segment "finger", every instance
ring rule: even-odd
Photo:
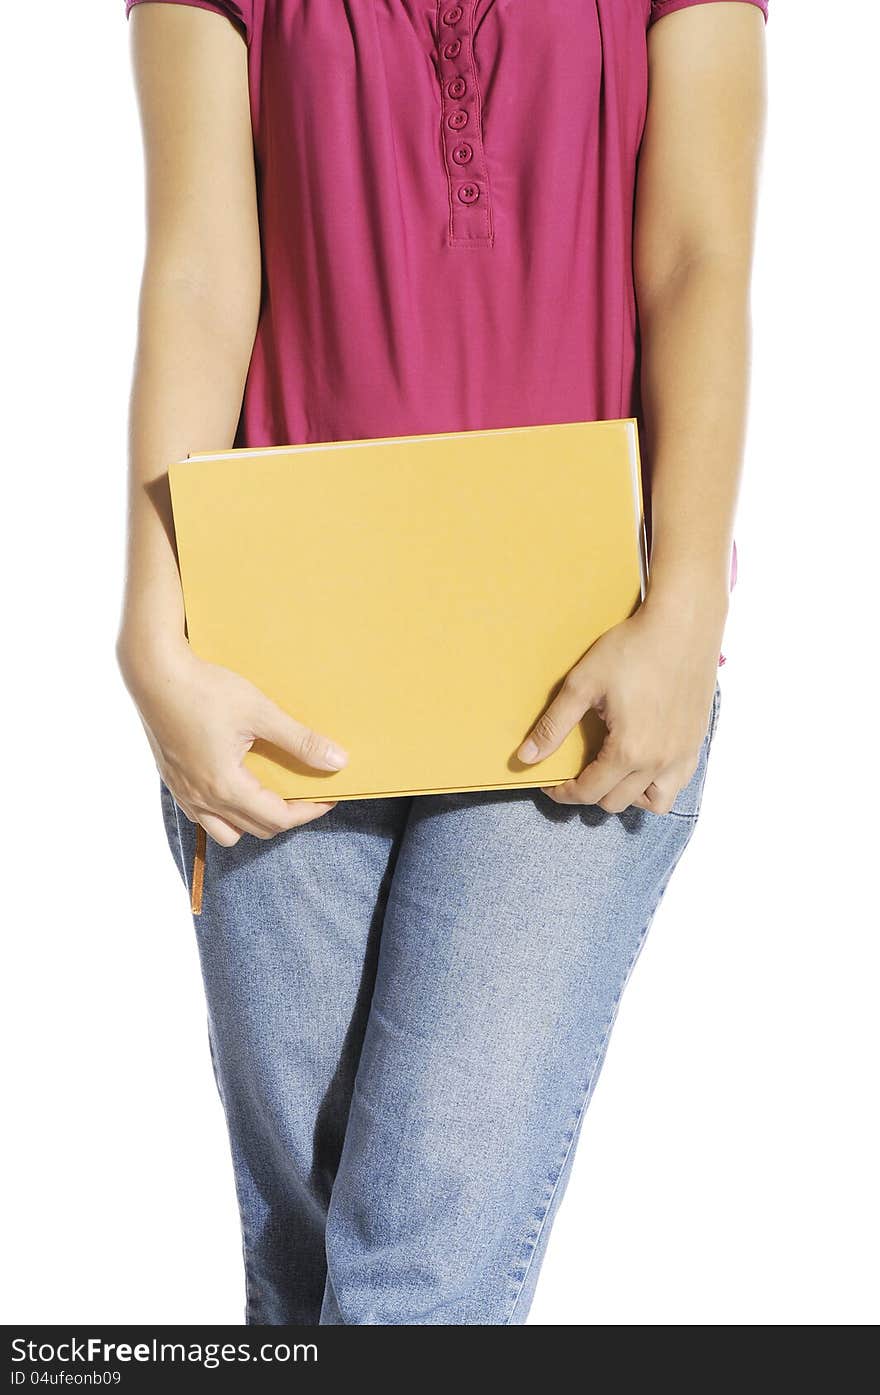
[[[210,837],[221,846],[228,847],[234,846],[240,839],[241,835],[240,830],[235,827],[224,819],[206,811],[202,811],[196,821],[200,823]]]
[[[571,779],[557,786],[543,788],[542,792],[559,805],[580,804],[586,802],[578,796],[575,779]]]
[[[565,679],[558,693],[548,706],[516,753],[519,760],[526,764],[535,764],[556,751],[593,703],[595,697],[582,677],[571,673]]]
[[[642,798],[646,801],[643,806],[656,813],[663,814],[670,812],[678,796],[689,784],[697,769],[697,761],[692,761],[687,764],[680,763],[666,768],[654,775],[654,780],[645,790]]]
[[[268,825],[251,819],[243,812],[232,812],[230,820],[206,812],[199,820],[206,828],[206,832],[211,832],[205,821],[212,819],[236,835],[229,843],[215,836],[215,841],[224,841],[224,846],[231,846],[240,839],[241,834],[246,833],[262,841],[269,841],[280,833],[297,827],[320,817],[334,807],[336,801],[330,802],[304,801],[282,801],[281,802],[290,806],[285,818],[283,826]]]
[[[275,792],[265,788],[251,771],[242,765],[237,771],[231,790],[227,797],[227,812],[235,824],[241,818],[252,824],[259,825],[264,831],[262,836],[271,836],[299,825],[302,821],[302,806],[309,806],[313,801],[287,800]]]
[[[296,810],[296,821],[289,826],[293,827],[299,827],[316,820],[332,810],[338,801],[291,801]]]
[[[555,802],[562,804],[568,802],[565,796],[564,785],[570,785],[572,781],[568,780],[557,785],[542,787],[540,792]]]
[[[633,773],[632,762],[621,754],[618,743],[609,735],[596,755],[584,768],[582,772],[553,791],[557,802],[567,804],[598,804],[622,781]]]
[[[257,836],[271,837],[290,827],[290,803],[272,790],[266,790],[252,771],[240,766],[236,771],[223,800],[223,811],[236,823],[241,819],[250,824],[254,824],[262,830]]]
[[[635,807],[639,807],[658,814],[665,814],[670,812],[679,791],[675,783],[663,778],[654,778],[632,802]]]
[[[285,800],[277,796],[283,809],[280,819],[268,827],[264,824],[250,821],[245,814],[236,817],[241,818],[243,831],[246,831],[263,840],[271,839],[280,833],[293,830],[322,816],[335,806],[337,801]],[[271,794],[262,789],[261,794]],[[273,801],[277,797],[272,794]]]
[[[619,782],[597,802],[608,813],[622,813],[641,798],[645,798],[645,791],[649,785],[653,788],[653,772],[642,770],[631,774]]]
[[[297,721],[267,698],[260,710],[255,728],[256,734],[290,754],[307,766],[321,770],[340,770],[348,763],[348,756],[344,749],[328,738]]]
[[[275,819],[269,816],[254,797],[254,790],[258,795],[263,792],[258,780],[249,773],[239,769],[232,778],[214,784],[207,795],[207,802],[196,808],[198,820],[205,826],[205,816],[213,816],[240,833],[246,832],[260,838],[271,838],[285,826],[286,811],[284,801],[278,796],[270,797],[276,802],[271,806],[276,813]],[[248,780],[253,780],[253,791],[249,785]]]
[[[296,827],[327,811],[336,801],[305,801],[287,800],[275,792],[263,787],[255,775],[244,766],[239,766],[214,811],[226,819],[231,825],[260,839],[265,840]],[[312,812],[317,804],[321,806],[318,813]]]
[[[248,834],[261,840],[267,840],[276,836],[282,830],[248,818],[244,812],[232,809],[227,815],[222,815],[224,822],[237,829],[242,834]]]
[[[278,795],[263,788],[251,772],[241,767],[236,776],[222,792],[215,786],[210,804],[191,805],[187,802],[176,801],[191,823],[200,823],[209,833],[208,820],[213,819],[217,834],[210,833],[217,841],[231,847],[244,831],[261,839],[270,838],[292,825],[289,802]]]
[[[215,841],[225,846],[231,846],[239,840],[242,829],[241,821],[245,817],[224,817],[221,804],[217,803],[212,806],[191,803],[187,800],[174,795],[176,805],[189,821],[195,825],[200,824]],[[231,809],[224,812],[232,813]]]
[[[241,831],[237,824],[224,818],[218,813],[205,807],[197,807],[175,797],[175,802],[180,810],[193,825],[201,825],[216,842],[226,846],[231,846],[239,840]]]

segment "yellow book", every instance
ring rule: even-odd
[[[278,749],[258,741],[244,760],[263,784],[288,798],[342,799],[552,785],[577,774],[600,746],[605,727],[593,712],[544,763],[525,767],[514,754],[566,674],[599,636],[634,612],[645,595],[647,565],[637,423],[625,419],[194,454],[170,466],[169,475],[189,640],[196,654],[246,676],[295,718],[342,744],[350,762],[341,772],[312,772]]]

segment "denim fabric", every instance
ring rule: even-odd
[[[598,1076],[622,995],[659,902],[696,825],[721,701],[718,684],[697,770],[669,814],[556,805],[536,789],[342,802],[319,821],[265,842],[246,835],[231,850],[209,843],[205,908],[195,924],[207,1001],[210,1049],[229,1130],[244,1243],[248,1324],[522,1324],[526,1319],[553,1220],[567,1182],[582,1121]],[[161,786],[167,835],[185,881],[191,869],[195,830]]]

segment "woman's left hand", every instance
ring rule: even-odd
[[[694,775],[707,729],[716,678],[727,601],[715,607],[688,600],[679,605],[653,607],[646,601],[635,614],[600,637],[568,674],[561,688],[516,754],[524,763],[533,764],[551,755],[591,708],[597,711],[608,731],[600,750],[577,777],[542,791],[560,804],[597,804],[610,813],[620,813],[632,805],[660,814],[669,812],[678,794]]]

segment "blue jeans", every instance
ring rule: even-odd
[[[209,842],[206,905],[195,926],[208,1007],[209,1043],[229,1131],[243,1235],[248,1323],[317,1325],[522,1324],[527,1316],[552,1224],[567,1182],[581,1125],[602,1064],[619,1003],[666,885],[696,826],[720,701],[718,684],[697,770],[669,814],[556,805],[536,789],[342,802],[314,823],[264,842],[246,835],[230,850]],[[167,835],[185,881],[191,870],[195,829],[161,787]]]

